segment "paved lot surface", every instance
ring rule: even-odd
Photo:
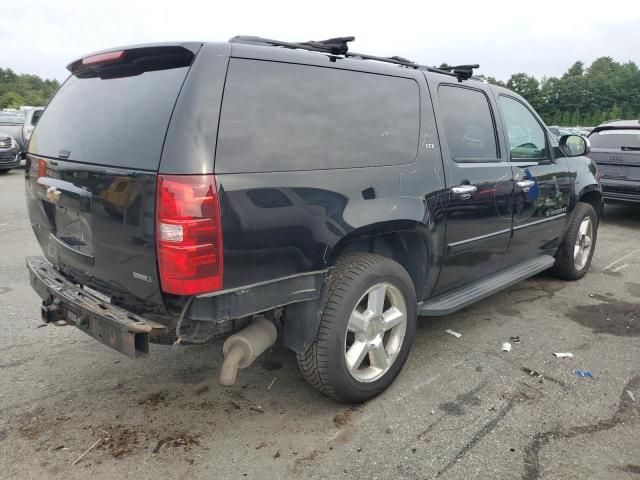
[[[402,374],[390,389],[375,400],[354,409],[334,402],[309,389],[298,374],[293,354],[279,347],[239,375],[239,385],[222,389],[214,380],[221,362],[221,344],[176,349],[153,345],[149,358],[133,362],[71,327],[41,326],[38,315],[39,300],[29,287],[23,257],[40,253],[26,217],[21,171],[14,171],[0,180],[0,478],[89,478],[98,479],[245,478],[496,479],[634,479],[640,476],[640,210],[607,207],[591,272],[580,282],[568,283],[541,275],[447,318],[422,319],[411,356]],[[109,439],[75,465],[70,464],[102,436]],[[510,353],[501,352],[501,344],[516,335],[520,338]],[[576,378],[573,369],[591,370],[594,378]],[[573,352],[573,359],[555,359],[552,352]],[[447,327],[462,333],[459,339],[444,333]]]

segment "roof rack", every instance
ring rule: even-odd
[[[255,36],[234,36],[228,42],[233,43],[275,46],[292,49],[299,49],[323,53],[348,58],[352,58],[364,60],[371,60],[398,65],[403,67],[410,68],[448,75],[457,78],[459,82],[472,78],[474,69],[480,68],[478,64],[454,66],[438,68],[421,65],[400,56],[384,57],[370,55],[352,52],[349,52],[348,43],[354,41],[355,37],[351,36],[343,37],[338,37],[320,41],[288,42],[276,40]]]

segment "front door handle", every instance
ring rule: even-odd
[[[451,193],[456,196],[460,197],[461,199],[466,200],[470,198],[472,194],[477,191],[477,187],[472,185],[460,185],[451,188]]]
[[[516,182],[517,185],[522,191],[527,192],[534,186],[535,186],[536,182],[532,180],[521,180]]]

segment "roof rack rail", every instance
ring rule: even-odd
[[[478,64],[438,68],[421,65],[400,56],[384,57],[358,53],[350,52],[348,48],[348,43],[354,41],[355,37],[351,36],[343,37],[338,37],[320,41],[288,42],[276,40],[255,36],[234,36],[228,42],[235,43],[273,46],[294,49],[300,49],[334,55],[340,55],[346,58],[351,58],[365,60],[371,60],[398,65],[403,67],[416,69],[448,75],[457,78],[459,82],[472,78],[474,69],[480,68]]]

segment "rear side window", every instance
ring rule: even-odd
[[[157,170],[164,140],[173,107],[189,67],[182,67],[144,72],[138,75],[104,79],[97,76],[82,78],[72,75],[63,85],[51,101],[39,120],[30,143],[30,152],[57,158],[63,152],[68,152],[68,160],[104,165],[137,169]]]
[[[493,118],[487,97],[482,91],[461,87],[446,85],[441,85],[438,90],[438,96],[444,125],[445,135],[449,149],[454,160],[460,162],[476,162],[498,161],[498,153],[495,128]]]
[[[241,59],[231,59],[222,105],[216,160],[216,172],[259,172],[324,169],[405,164],[414,162],[417,152],[419,129],[419,90],[416,82],[409,79],[320,67]]]
[[[640,130],[632,129],[606,130],[593,133],[589,137],[589,139],[593,148],[598,148],[620,150],[640,150]]]

